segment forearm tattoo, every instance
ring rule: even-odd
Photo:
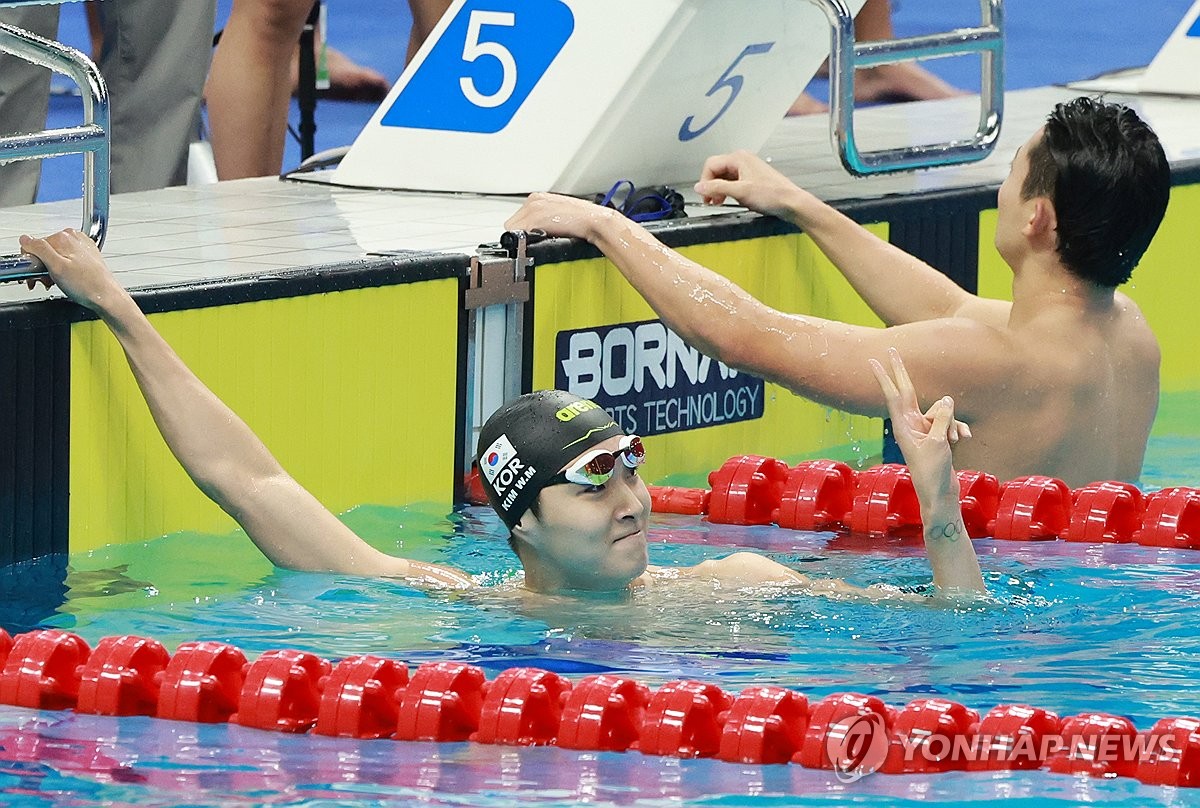
[[[961,521],[954,521],[938,524],[934,524],[925,529],[925,534],[927,539],[934,540],[956,542],[961,536],[965,535],[965,529]]]

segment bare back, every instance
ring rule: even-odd
[[[955,450],[955,463],[960,468],[986,468],[1003,480],[1033,473],[1058,477],[1074,487],[1097,480],[1137,480],[1158,401],[1160,353],[1156,339],[1135,303],[1118,293],[1109,305],[1085,311],[1046,309],[1018,327],[997,326],[998,338],[1007,341],[1010,352],[1004,380],[967,391],[961,404],[976,437]]]

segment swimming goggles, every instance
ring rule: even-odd
[[[555,485],[569,482],[587,486],[595,486],[602,485],[611,479],[615,471],[618,456],[626,467],[630,469],[636,468],[644,463],[646,454],[644,445],[639,436],[631,435],[623,437],[616,452],[597,450],[585,454],[565,470],[560,472],[548,481],[546,485]]]
[[[632,181],[625,179],[615,183],[606,194],[595,196],[594,201],[599,205],[615,209],[630,219],[637,222],[646,222],[677,218],[686,216],[683,196],[669,186],[650,186],[642,188],[636,187]]]

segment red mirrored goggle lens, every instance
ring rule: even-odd
[[[638,467],[645,461],[645,448],[639,436],[628,436],[623,439],[617,452],[597,451],[596,453],[584,456],[578,463],[562,473],[562,477],[567,481],[583,485],[602,485],[612,477],[616,464],[616,456],[620,455],[625,466],[631,469]]]

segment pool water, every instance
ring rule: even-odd
[[[1200,634],[1192,618],[1200,609],[1200,551],[979,540],[976,545],[995,603],[959,609],[832,600],[780,588],[733,589],[707,584],[651,588],[623,598],[519,598],[520,574],[499,522],[484,508],[445,513],[442,509],[362,507],[344,515],[348,524],[381,549],[462,567],[490,584],[480,593],[425,593],[396,582],[276,570],[239,534],[220,537],[186,534],[74,556],[60,585],[51,560],[4,573],[0,623],[13,632],[39,626],[71,630],[94,645],[103,636],[132,634],[156,638],[170,649],[190,639],[233,643],[252,656],[269,649],[295,648],[334,659],[357,653],[383,653],[415,666],[430,660],[458,660],[483,667],[490,678],[508,667],[536,665],[576,680],[599,671],[629,675],[653,687],[676,678],[698,679],[734,692],[752,684],[783,685],[811,698],[849,690],[875,695],[895,707],[930,694],[954,699],[982,712],[1000,703],[1026,703],[1067,715],[1094,710],[1128,716],[1142,729],[1167,716],[1200,715]],[[869,777],[850,786],[798,766],[752,766],[606,753],[298,737],[228,726],[198,726],[146,719],[117,719],[0,707],[0,804],[327,805],[345,804],[530,805],[619,804],[820,805],[835,801],[901,804],[1023,800],[1042,804],[1100,800],[1129,804],[1200,804],[1200,793],[1139,785],[1135,780],[1097,780],[1034,772]],[[654,517],[650,560],[657,565],[690,564],[739,548],[754,548],[811,574],[904,585],[926,582],[930,574],[919,545],[759,527],[712,526],[688,517]],[[1155,438],[1147,468],[1147,488],[1176,483],[1177,468],[1200,469],[1200,439]],[[40,577],[38,598],[7,585]]]

